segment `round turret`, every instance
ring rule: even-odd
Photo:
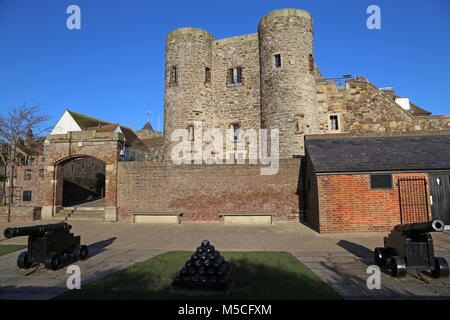
[[[315,69],[313,55],[313,33],[311,16],[307,11],[295,9],[281,9],[269,13],[261,19],[258,26],[261,75],[261,119],[263,128],[272,129],[278,128],[280,136],[280,158],[290,158],[294,155],[304,154],[304,135],[318,133],[317,112],[317,102],[315,84]]]
[[[206,31],[195,28],[182,28],[175,30],[168,34],[166,41],[165,88],[164,125],[164,153],[166,159],[170,159],[171,145],[171,133],[177,129],[187,129],[196,121],[203,121],[209,117],[211,98],[210,89],[206,79],[212,63],[212,46],[213,36]]]

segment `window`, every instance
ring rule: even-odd
[[[228,69],[228,84],[232,85],[237,84],[241,84],[243,81],[243,75],[241,66],[236,68],[232,68]]]
[[[280,68],[281,66],[281,54],[275,54],[274,57],[275,66],[276,68]]]
[[[207,67],[205,67],[205,84],[208,85],[211,83],[211,69]]]
[[[312,54],[309,54],[309,69],[310,73],[313,73],[315,69],[315,64],[314,59]]]
[[[371,189],[392,189],[392,184],[393,186],[392,179],[392,175],[388,174],[379,174],[375,175],[371,175],[370,177]]]
[[[240,137],[240,128],[241,128],[239,124],[234,124],[232,125],[233,129],[233,134],[234,140],[235,142],[239,141]]]
[[[171,67],[170,76],[170,84],[171,86],[175,86],[177,85],[178,75],[177,70],[177,66],[173,66]]]
[[[31,179],[32,174],[31,169],[26,169],[24,172],[24,180],[26,181],[30,181]]]
[[[337,115],[331,115],[330,118],[330,130],[334,131],[338,131],[339,129],[339,119]]]
[[[32,197],[32,191],[23,191],[23,196],[22,201],[31,201]]]
[[[237,69],[236,67],[237,75],[237,83],[242,83],[242,68],[238,67]]]
[[[39,172],[39,176],[40,178],[44,178],[45,172],[45,170],[44,169],[40,169]]]
[[[195,126],[192,125],[188,126],[188,128],[190,141],[194,141],[194,127]]]

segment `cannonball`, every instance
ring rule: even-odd
[[[209,240],[204,240],[201,242],[201,246],[206,247],[204,246],[209,246],[210,244]]]

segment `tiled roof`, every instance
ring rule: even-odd
[[[82,130],[86,130],[90,127],[98,126],[99,124],[102,125],[110,124],[112,123],[106,121],[87,116],[70,110],[67,110],[67,111],[77,123],[81,128]]]
[[[94,118],[78,113],[74,112],[70,110],[67,110],[73,118],[81,128],[83,130],[95,130],[101,132],[113,132],[119,125],[127,143],[127,144],[132,145],[143,145],[139,138],[137,136],[133,129],[128,127],[123,126],[117,123],[112,123],[102,120]]]
[[[314,167],[314,171],[318,173],[343,172],[397,171],[416,170],[446,170],[450,169],[450,135],[432,135],[428,136],[412,136],[368,137],[346,138],[305,138],[306,151],[311,160]]]

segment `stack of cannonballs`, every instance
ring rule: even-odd
[[[173,282],[173,286],[178,287],[208,289],[226,289],[229,285],[232,279],[233,274],[233,270],[230,264],[220,254],[208,240],[203,240],[201,244],[181,269]]]

